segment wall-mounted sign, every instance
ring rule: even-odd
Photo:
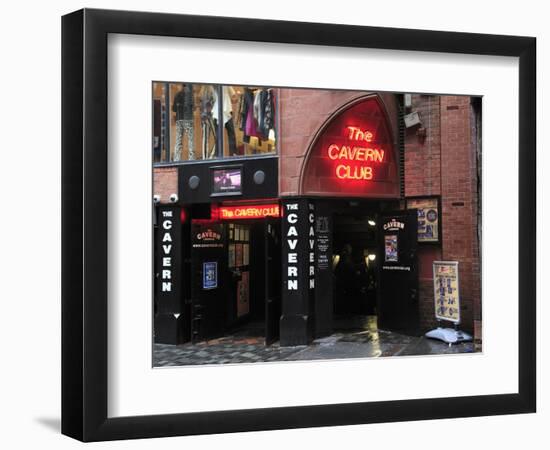
[[[456,323],[460,323],[460,305],[458,261],[433,261],[433,267],[434,289],[435,315],[437,319],[444,320]]]
[[[417,245],[416,238],[416,214],[410,211],[402,210],[403,211],[388,212],[382,213],[379,218],[378,225],[380,233],[380,253],[382,256],[382,270],[389,273],[408,272],[415,272],[416,250]],[[393,282],[388,279],[387,283]]]
[[[330,223],[331,217],[327,216],[317,216],[316,221],[316,230],[317,270],[326,270],[330,269],[329,255],[331,252],[331,236]]]
[[[405,228],[405,223],[394,218],[383,224],[383,230],[386,231],[396,231],[401,230]]]
[[[315,212],[314,204],[305,201],[288,202],[284,206],[283,232],[286,237],[283,250],[283,259],[284,265],[283,274],[286,279],[284,282],[287,291],[298,291],[304,288],[300,283],[307,283],[308,289],[314,289],[315,285]],[[298,258],[305,258],[301,260]]]
[[[242,190],[242,167],[215,168],[212,169],[212,196],[221,195],[232,195],[241,194]]]
[[[385,149],[367,146],[373,142],[373,132],[367,129],[363,130],[353,126],[346,126],[343,133],[347,135],[348,145],[330,144],[327,149],[327,154],[330,159],[338,162],[334,168],[334,173],[337,178],[341,179],[364,180],[372,180],[375,175],[375,164],[384,162]]]
[[[399,182],[397,158],[394,154],[394,145],[390,124],[378,96],[371,96],[351,106],[335,117],[325,127],[316,139],[308,155],[302,179],[302,194],[321,194],[341,196],[382,197],[399,197]]]
[[[192,229],[192,246],[195,248],[219,248],[223,247],[223,225],[212,223],[200,223],[198,224],[193,224]]]
[[[218,287],[218,269],[217,262],[203,262],[203,289],[207,290],[214,289]]]
[[[280,208],[278,203],[272,203],[274,204],[252,205],[226,206],[219,207],[219,217],[222,219],[253,219],[269,217],[280,217]]]
[[[407,209],[417,209],[418,219],[418,242],[439,242],[439,227],[440,223],[439,216],[439,202],[437,197],[428,198],[407,199]]]
[[[157,306],[159,311],[173,312],[177,310],[180,299],[180,291],[181,277],[177,276],[180,272],[181,262],[181,234],[180,209],[176,207],[168,207],[162,206],[158,208],[158,227],[156,244],[157,266],[157,290],[156,294]]]

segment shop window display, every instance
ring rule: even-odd
[[[243,86],[225,86],[191,83],[177,83],[153,82],[153,159],[155,163],[164,163],[272,154],[276,152],[276,90],[271,88],[262,88]]]
[[[276,153],[276,118],[275,114],[276,106],[276,90],[272,88],[265,88],[241,86],[226,87],[231,96],[232,116],[231,127],[225,127],[225,141],[229,142],[224,151],[224,155],[237,156],[245,156]]]

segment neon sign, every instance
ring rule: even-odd
[[[364,165],[350,164],[350,162],[373,162],[380,163],[384,162],[385,153],[383,149],[362,146],[362,142],[372,143],[374,134],[369,130],[363,130],[357,127],[351,126],[347,126],[344,131],[348,140],[359,143],[361,145],[347,145],[329,144],[327,151],[328,156],[331,160],[343,162],[335,166],[335,176],[340,179],[363,180],[373,180],[374,172],[372,165]]]
[[[270,217],[280,217],[280,209],[279,204],[265,204],[261,205],[253,205],[231,206],[221,206],[219,209],[219,215],[220,219],[252,219]]]
[[[380,95],[371,95],[351,105],[330,119],[316,137],[309,150],[301,175],[300,194],[370,198],[398,198],[400,194],[399,160],[396,156],[396,135],[392,127],[392,118],[398,119],[396,115],[388,115],[381,98],[383,96],[390,107],[388,111],[392,112],[393,98],[384,94]],[[285,171],[285,165],[280,167]]]
[[[372,142],[373,137],[373,133],[371,131],[367,130],[363,131],[359,128],[351,126],[347,126],[349,127],[346,127],[348,131],[348,138],[351,140],[363,140],[367,142]]]

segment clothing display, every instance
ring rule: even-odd
[[[231,98],[234,94],[234,89],[230,86],[223,86],[222,91],[223,100],[222,105],[223,110],[224,126],[232,117],[232,103]],[[214,119],[218,120],[218,96],[215,90],[214,97],[214,102],[212,112]]]
[[[254,116],[253,106],[254,98],[252,93],[252,96],[250,102],[251,103],[246,116],[246,120],[245,124],[244,129],[245,134],[250,137],[255,136],[253,137],[258,137],[258,134],[256,124],[256,120]]]
[[[188,144],[188,160],[195,160],[194,145],[194,127],[193,120],[176,120],[176,140],[173,161],[179,161],[182,159],[183,137],[184,134],[187,134]]]
[[[237,155],[241,153],[237,149],[235,132],[233,118],[230,118],[225,124],[225,128],[227,132],[227,136],[229,147],[230,155]]]
[[[273,89],[257,89],[245,88],[239,106],[239,111],[238,115],[239,123],[239,129],[244,132],[243,142],[247,143],[250,142],[250,137],[256,137],[260,142],[268,139],[275,134],[269,132],[275,129],[275,97]]]
[[[222,105],[223,123],[226,130],[230,156],[233,156],[238,154],[236,142],[236,138],[234,128],[232,104],[232,98],[235,94],[234,89],[230,86],[222,86],[222,97],[223,95]],[[214,94],[214,101],[212,113],[215,123],[217,123],[219,114],[218,113],[218,97],[217,90]]]
[[[217,132],[217,128],[214,122],[213,114],[214,106],[216,103],[216,93],[214,89],[211,85],[204,85],[201,90],[200,95],[200,109],[202,133],[202,159],[209,159],[214,157],[216,153]]]
[[[273,89],[267,89],[267,95],[266,102],[264,108],[264,112],[263,133],[267,136],[269,136],[269,130],[275,130],[275,94]]]
[[[172,106],[172,110],[176,115],[175,120],[192,120],[193,118],[194,101],[193,96],[193,84],[185,84],[177,93],[174,97],[173,105]]]
[[[176,140],[174,150],[173,161],[179,161],[182,159],[183,147],[183,136],[186,132],[188,143],[188,160],[195,160],[194,143],[194,135],[193,112],[194,107],[193,88],[193,84],[185,84],[178,92],[174,98],[172,109],[176,116]]]
[[[153,146],[153,154],[156,162],[188,161],[272,153],[276,150],[275,144],[276,136],[275,123],[276,89],[241,86],[231,86],[185,83],[159,83],[155,87]]]

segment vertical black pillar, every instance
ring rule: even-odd
[[[158,227],[155,242],[155,266],[154,293],[155,307],[154,331],[156,343],[179,344],[183,339],[183,325],[184,321],[182,299],[182,244],[181,221],[181,208],[176,206],[159,206],[157,220]]]
[[[282,313],[280,321],[280,344],[284,346],[305,345],[309,344],[313,338],[314,326],[315,259],[315,212],[314,205],[309,199],[296,198],[294,199],[284,199],[282,203],[283,214],[282,241]]]
[[[333,224],[332,211],[330,203],[325,201],[316,202],[316,220],[315,224],[316,252],[315,258],[316,262],[315,273],[315,337],[320,337],[332,334],[333,314],[333,277],[332,262],[333,246],[332,242],[333,238]]]

